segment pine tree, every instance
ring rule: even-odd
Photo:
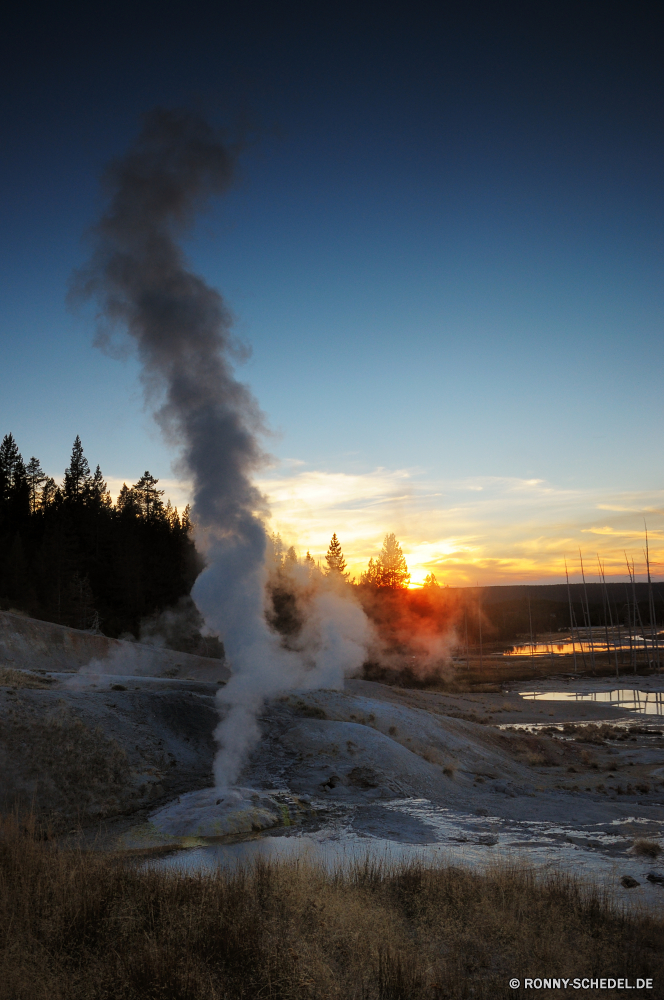
[[[401,547],[394,534],[390,533],[385,536],[382,549],[375,563],[371,559],[367,571],[362,577],[362,582],[372,584],[379,587],[387,587],[395,589],[406,589],[410,581],[410,574]]]
[[[92,507],[97,510],[104,508],[110,508],[112,501],[105,481],[99,465],[97,465],[94,474],[85,485],[84,494],[86,502]]]
[[[10,494],[14,480],[15,471],[17,462],[21,461],[21,457],[13,435],[10,433],[4,437],[0,446],[0,506],[9,499]]]
[[[441,590],[440,585],[437,581],[434,573],[432,572],[426,576],[423,585],[423,589],[436,590]]]
[[[365,585],[376,586],[378,585],[378,568],[376,563],[374,563],[373,557],[371,557],[368,564],[367,569],[360,577],[360,583]]]
[[[164,513],[166,520],[173,531],[180,529],[180,520],[177,507],[174,508],[169,498],[164,509]]]
[[[35,514],[40,505],[41,493],[44,485],[48,478],[41,467],[39,460],[33,456],[30,459],[26,468],[26,477],[29,489],[30,505],[30,510],[31,514]]]
[[[116,503],[116,509],[122,516],[133,517],[139,517],[141,512],[140,503],[139,499],[136,495],[134,488],[129,487],[124,483],[118,495]]]
[[[17,526],[26,521],[30,515],[30,493],[25,464],[19,454],[14,464],[11,483],[8,493],[8,508],[11,520]]]
[[[284,546],[280,535],[274,532],[270,537],[272,552],[272,560],[275,567],[282,567],[284,560]]]
[[[180,520],[181,528],[184,534],[188,534],[193,531],[194,524],[191,520],[191,509],[189,504],[187,504]]]
[[[346,561],[343,555],[340,543],[334,532],[325,558],[327,565],[326,575],[337,574],[346,580],[349,574],[346,573]]]
[[[82,498],[91,476],[88,462],[84,455],[80,437],[77,434],[72,450],[69,467],[65,471],[63,492],[66,501],[75,502]]]
[[[161,499],[165,491],[161,490],[157,490],[156,486],[159,480],[154,477],[146,470],[144,474],[133,487],[133,490],[136,494],[143,518],[147,521],[151,521],[156,519],[163,514],[163,503]]]
[[[79,628],[99,630],[102,617],[108,634],[138,633],[142,616],[173,606],[189,592],[204,563],[193,543],[189,507],[180,518],[170,503],[163,505],[157,479],[147,472],[133,488],[124,485],[114,507],[99,465],[92,476],[80,440],[77,436],[62,487],[45,474],[34,456],[26,467],[11,433],[0,442],[0,597],[37,616]]]
[[[39,497],[39,506],[43,511],[56,501],[56,497],[61,501],[61,493],[55,481],[52,477],[47,477],[44,482]]]

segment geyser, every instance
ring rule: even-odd
[[[185,110],[155,109],[144,117],[142,130],[125,156],[109,164],[104,180],[109,205],[92,231],[93,249],[89,263],[76,275],[73,294],[98,301],[98,346],[105,347],[116,327],[125,330],[136,346],[147,401],[167,440],[177,449],[176,470],[193,481],[193,512],[198,542],[205,550],[207,566],[195,586],[194,597],[208,624],[222,635],[233,677],[218,695],[223,717],[216,734],[220,745],[215,767],[216,783],[224,787],[236,781],[249,748],[258,737],[256,716],[266,698],[296,687],[339,687],[345,674],[361,666],[371,631],[362,609],[325,586],[311,603],[305,643],[297,650],[285,650],[265,619],[266,501],[251,480],[265,458],[258,438],[263,427],[261,411],[247,387],[236,380],[232,363],[233,342],[230,314],[219,292],[189,270],[180,243],[212,196],[226,192],[233,180],[239,147],[229,143],[203,117]]]

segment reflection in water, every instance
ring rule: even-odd
[[[540,701],[591,701],[643,714],[664,716],[664,691],[645,691],[631,688],[586,692],[564,691],[518,691],[521,697],[528,700]]]
[[[631,647],[628,641],[609,640],[608,646],[605,639],[593,639],[592,643],[587,640],[577,640],[573,643],[566,639],[560,642],[537,642],[515,645],[504,651],[502,656],[529,656],[540,657],[571,656],[576,651],[577,655],[593,652],[597,654],[601,653],[633,649],[637,652],[643,652],[644,648],[651,649],[656,648],[652,637],[638,635],[633,637]],[[664,644],[664,637],[659,636],[656,647],[661,649]]]

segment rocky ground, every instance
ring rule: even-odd
[[[152,654],[152,676],[131,674],[127,650],[122,655],[123,673],[103,673],[117,668],[117,655],[63,672],[61,654],[50,671],[41,658],[36,669],[0,661],[0,796],[2,808],[32,809],[55,835],[81,831],[86,838],[134,849],[183,845],[193,839],[230,838],[296,825],[311,830],[337,815],[355,834],[409,843],[428,843],[441,839],[440,816],[487,817],[516,829],[564,829],[564,840],[608,851],[619,834],[623,853],[637,836],[657,839],[664,827],[664,719],[587,701],[534,701],[518,691],[449,693],[403,689],[360,680],[348,680],[343,691],[294,692],[266,705],[260,719],[262,738],[247,763],[238,791],[222,795],[211,789],[218,707],[214,698],[227,674],[219,661],[188,662],[185,670]],[[554,678],[547,683],[555,691],[608,688],[608,680]],[[662,690],[662,676],[624,678],[620,685]]]
[[[656,722],[598,704],[527,701],[517,693],[453,695],[391,688],[377,683],[349,679],[343,692],[323,691],[291,694],[266,706],[261,719],[263,738],[249,761],[241,784],[264,790],[289,789],[293,794],[355,804],[416,796],[455,809],[491,808],[492,813],[515,818],[553,820],[563,814],[582,823],[621,818],[638,810],[648,817],[664,819],[664,737]],[[207,682],[111,675],[92,679],[78,675],[13,672],[0,687],[0,760],[4,806],[30,803],[57,828],[123,815],[211,784],[217,709],[214,698],[218,685]],[[602,722],[604,730],[585,727]]]

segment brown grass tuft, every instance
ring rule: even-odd
[[[656,841],[639,837],[632,846],[631,852],[637,855],[647,856],[653,858],[657,857],[662,851],[661,845]]]
[[[664,974],[664,922],[656,917],[619,911],[599,892],[561,873],[538,877],[531,871],[508,866],[481,873],[454,867],[428,867],[420,863],[388,865],[368,861],[331,873],[306,863],[261,863],[250,868],[204,874],[180,874],[138,867],[119,858],[59,849],[7,819],[0,832],[0,1000],[162,1000],[278,1000],[421,1000],[441,997],[501,1000],[522,995],[507,986],[511,976],[645,976],[661,981]],[[576,989],[575,998],[591,995]]]
[[[53,680],[33,673],[4,666],[0,666],[0,687],[25,688],[46,688],[53,684]]]
[[[585,743],[591,743],[597,745],[603,745],[606,740],[625,741],[630,739],[630,731],[624,727],[616,726],[605,723],[595,724],[591,724],[593,723],[579,726],[565,725],[564,731],[573,735],[576,742]]]

